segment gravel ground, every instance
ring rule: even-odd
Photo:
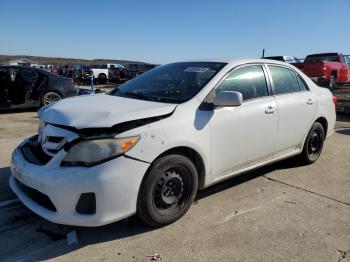
[[[68,261],[150,261],[150,256],[159,253],[162,257],[162,261],[341,261],[350,261],[350,135],[350,117],[342,116],[338,117],[335,134],[326,142],[323,154],[315,164],[308,166],[300,166],[293,160],[287,160],[237,177],[207,189],[198,194],[197,200],[188,213],[179,221],[169,226],[159,229],[150,229],[135,217],[105,226],[96,228],[84,228],[64,226],[51,223],[34,214],[17,201],[8,187],[9,163],[12,149],[24,138],[36,132],[38,121],[35,112],[16,112],[0,113],[0,244],[0,261],[22,261],[45,260]],[[78,235],[78,244],[67,246],[66,233],[75,230]]]

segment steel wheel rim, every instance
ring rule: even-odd
[[[42,101],[43,101],[43,105],[48,105],[54,102],[61,100],[63,98],[60,95],[55,92],[47,92],[49,93],[44,94]]]
[[[189,198],[191,191],[192,183],[190,171],[185,168],[186,167],[178,166],[169,169],[161,174],[157,180],[154,187],[153,194],[153,205],[158,214],[165,215],[173,215],[180,209],[184,207],[186,202]]]
[[[319,130],[313,130],[311,134],[308,143],[308,153],[311,158],[315,158],[319,153],[322,145],[322,141],[321,134]]]

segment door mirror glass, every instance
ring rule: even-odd
[[[216,94],[213,101],[213,105],[216,107],[234,107],[239,106],[241,105],[243,101],[243,97],[241,93],[240,92],[232,91],[221,91]]]

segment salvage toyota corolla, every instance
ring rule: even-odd
[[[294,66],[271,60],[236,60],[224,62],[207,61],[174,63],[158,67],[124,84],[110,93],[69,98],[45,107],[38,111],[40,122],[38,134],[23,141],[13,153],[12,158],[10,185],[20,200],[30,209],[44,218],[57,223],[84,226],[99,226],[137,214],[149,225],[162,226],[174,222],[187,212],[199,190],[236,175],[272,162],[298,155],[304,163],[314,163],[320,155],[325,139],[333,133],[335,122],[335,101],[330,91],[319,87]]]

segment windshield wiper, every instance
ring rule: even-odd
[[[151,97],[145,95],[141,93],[125,92],[126,93],[119,92],[124,96],[134,98],[138,98],[144,100],[152,101],[155,100]]]
[[[158,97],[152,96],[148,96],[142,93],[138,92],[137,93],[131,92],[121,92],[120,90],[116,90],[116,92],[112,94],[114,95],[118,95],[124,97],[134,98],[144,100],[156,102],[172,103],[176,103],[177,104],[183,102],[185,101],[182,99],[172,98]]]

